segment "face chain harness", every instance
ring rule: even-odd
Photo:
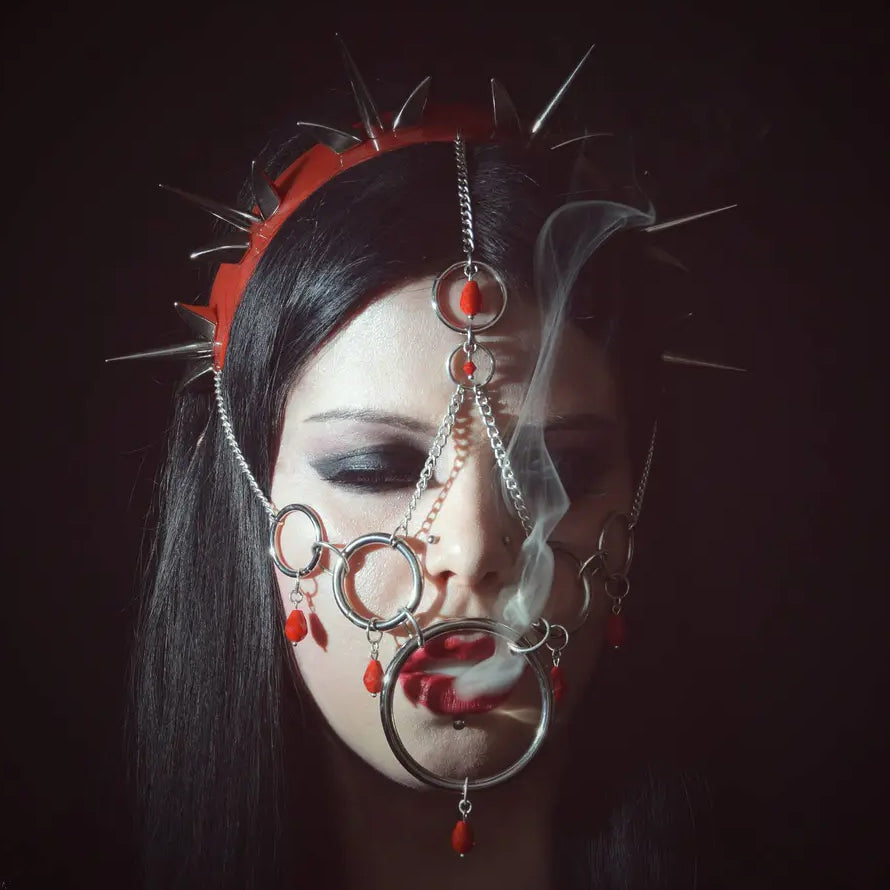
[[[248,213],[174,189],[240,232],[243,239],[194,252],[193,257],[211,256],[224,261],[217,274],[208,307],[175,305],[200,340],[121,358],[180,357],[192,362],[187,384],[212,373],[219,418],[232,455],[269,517],[269,553],[277,569],[294,582],[283,634],[296,647],[309,633],[300,581],[317,569],[325,550],[331,555],[331,589],[341,615],[366,634],[370,657],[362,679],[367,692],[378,698],[382,731],[395,757],[410,775],[429,786],[459,793],[458,818],[450,839],[457,855],[466,856],[475,842],[469,819],[473,805],[469,794],[502,783],[519,773],[534,757],[546,739],[555,708],[567,689],[560,663],[570,639],[589,616],[594,583],[612,601],[605,630],[606,643],[616,649],[626,640],[622,605],[630,590],[628,575],[634,552],[634,533],[642,508],[656,443],[654,426],[630,511],[606,516],[592,554],[582,559],[554,540],[547,540],[547,583],[524,610],[510,607],[524,602],[521,577],[506,606],[499,598],[499,619],[477,617],[437,621],[423,628],[415,615],[423,597],[424,572],[411,543],[423,534],[428,545],[437,542],[426,520],[413,537],[408,531],[462,411],[475,410],[497,466],[505,498],[528,540],[533,533],[536,517],[499,426],[488,390],[498,364],[494,350],[480,342],[477,335],[494,327],[508,310],[508,292],[501,272],[475,257],[473,209],[465,143],[515,139],[536,140],[592,50],[588,51],[527,132],[523,132],[512,101],[498,81],[492,80],[493,118],[473,110],[447,108],[425,115],[430,79],[422,81],[386,127],[344,44],[340,45],[366,137],[308,122],[299,125],[319,141],[272,183],[256,163],[251,170],[256,212]],[[448,141],[454,144],[462,259],[445,269],[434,281],[430,302],[439,321],[458,336],[444,366],[454,388],[401,521],[393,530],[366,533],[339,547],[324,539],[322,520],[311,506],[299,502],[277,508],[263,492],[241,450],[226,404],[223,365],[230,326],[245,286],[266,247],[284,220],[312,193],[342,171],[379,154],[413,144]],[[495,638],[495,659],[514,680],[527,671],[535,680],[541,701],[538,721],[526,750],[508,766],[487,776],[444,776],[425,768],[407,749],[394,719],[394,698],[400,674],[410,658],[434,640],[458,634]],[[347,583],[354,557],[362,551],[390,548],[406,561],[411,581],[401,606],[394,614],[366,617],[354,608]],[[550,622],[541,615],[549,593],[554,555],[570,560],[582,601],[576,620],[569,626]],[[282,553],[281,536],[287,518],[300,513],[315,531],[310,561],[298,569],[289,564]],[[383,634],[401,627],[410,634],[385,668],[378,658]],[[654,232],[726,209],[721,208],[656,224],[652,218],[638,213],[635,226],[645,232]],[[675,363],[728,368],[667,352],[662,358]],[[466,727],[466,718],[457,715],[452,723],[456,731]],[[580,140],[565,140],[549,147],[556,149]],[[549,666],[541,656],[549,652]]]

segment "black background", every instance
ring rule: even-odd
[[[209,280],[185,255],[210,239],[207,221],[156,190],[158,180],[231,201],[267,133],[287,118],[310,117],[319,96],[344,84],[332,33],[342,31],[373,89],[385,80],[409,87],[430,72],[441,87],[476,82],[480,101],[492,74],[507,82],[523,114],[534,113],[591,41],[598,44],[577,100],[565,104],[566,120],[601,117],[639,129],[639,159],[659,184],[658,208],[670,216],[738,200],[734,218],[673,234],[668,246],[696,256],[695,284],[710,346],[753,370],[743,381],[684,377],[678,388],[670,478],[659,483],[674,502],[672,541],[686,542],[674,559],[689,584],[676,625],[683,739],[712,783],[717,826],[738,886],[878,887],[887,885],[887,620],[883,502],[886,204],[886,31],[878,5],[846,4],[818,11],[757,2],[703,13],[661,4],[607,8],[552,3],[538,9],[417,4],[178,5],[25,5],[5,13],[3,44],[5,199],[3,348],[5,387],[5,579],[2,583],[3,782],[0,886],[130,886],[128,811],[124,789],[123,702],[139,555],[174,375],[165,368],[105,367],[103,357],[183,339],[169,304],[198,297]],[[642,640],[656,632],[637,603]]]

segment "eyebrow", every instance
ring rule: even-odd
[[[340,408],[316,414],[306,418],[305,422],[323,423],[335,420],[345,420],[371,424],[378,424],[397,428],[410,432],[429,436],[435,434],[436,428],[432,425],[404,415],[367,409]],[[558,415],[550,418],[545,426],[545,433],[564,430],[605,432],[613,430],[617,427],[617,421],[596,413],[583,413],[562,416]],[[508,437],[515,425],[515,418],[504,418],[505,431]]]
[[[348,420],[371,424],[378,424],[395,427],[409,432],[427,435],[433,435],[436,431],[436,427],[410,417],[394,413],[383,412],[367,409],[360,409],[340,408],[309,416],[304,422],[322,423],[334,420]]]

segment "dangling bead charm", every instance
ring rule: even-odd
[[[481,293],[477,282],[471,279],[467,281],[462,290],[459,303],[461,311],[471,319],[480,312],[482,305]]]
[[[567,689],[567,685],[561,668],[558,663],[558,657],[555,662],[550,671],[550,678],[553,694],[554,701],[558,703],[561,701]]]
[[[463,797],[458,806],[461,817],[457,822],[452,832],[451,843],[455,852],[462,858],[474,848],[475,841],[472,829],[468,822],[468,818],[472,808],[472,804],[468,798],[468,777],[464,783]]]
[[[608,646],[614,649],[619,649],[624,645],[626,638],[626,622],[620,611],[620,603],[616,603],[608,617],[606,622],[605,633],[605,638]],[[619,611],[614,611],[617,606]]]
[[[285,625],[285,637],[294,644],[298,643],[305,638],[308,632],[307,620],[304,613],[301,609],[295,609],[291,611]]]
[[[376,627],[376,621],[371,620],[365,633],[371,648],[369,662],[363,676],[363,683],[368,692],[375,698],[382,691],[384,670],[378,659],[380,641],[383,635]],[[376,638],[372,638],[372,633],[377,633]]]
[[[470,378],[474,375],[477,369],[475,365],[472,361],[468,360],[462,367],[463,370],[467,377]]]
[[[286,638],[295,645],[305,638],[308,632],[308,626],[306,616],[300,606],[304,597],[303,597],[298,578],[295,585],[290,595],[290,601],[293,608],[286,621],[284,630]]]

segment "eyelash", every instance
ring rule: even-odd
[[[323,480],[338,487],[366,494],[384,493],[413,487],[419,477],[426,455],[412,448],[398,447],[394,448],[384,448],[335,456],[313,464],[313,468]]]

